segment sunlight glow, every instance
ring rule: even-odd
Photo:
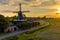
[[[58,8],[58,12],[60,15],[60,8]]]
[[[60,15],[60,8],[57,8],[57,14]]]

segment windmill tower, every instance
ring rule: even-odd
[[[30,12],[28,11],[22,11],[22,7],[21,6],[22,4],[20,2],[19,7],[19,11],[18,12],[14,12],[14,13],[18,13],[18,19],[13,21],[20,22],[24,21],[23,22],[28,20],[23,20],[23,15],[22,13],[26,12]]]
[[[10,13],[8,12],[17,13],[18,15],[18,19],[12,21],[17,22],[21,22],[24,21],[23,22],[28,20],[23,20],[23,15],[22,13],[29,12],[31,11],[22,11],[22,6],[21,8],[22,3],[20,3],[19,6],[19,11],[13,11],[9,10],[3,11],[5,13],[6,12]]]
[[[18,20],[22,20],[23,17],[21,9],[21,2],[19,5],[18,17]]]

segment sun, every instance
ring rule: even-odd
[[[60,15],[60,8],[57,8],[57,14]]]
[[[57,8],[58,11],[56,12],[60,14],[60,8]]]

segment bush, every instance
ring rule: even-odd
[[[0,32],[3,32],[4,30],[4,29],[8,23],[8,22],[4,16],[2,15],[0,15]]]
[[[17,25],[20,29],[24,30],[25,29],[29,29],[35,26],[35,28],[38,24],[39,25],[41,24],[38,22],[23,22]]]

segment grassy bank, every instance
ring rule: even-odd
[[[32,31],[30,31],[20,34],[2,40],[15,40],[15,38],[17,38],[16,40],[40,40],[40,38],[36,38],[36,36],[38,33],[42,32],[42,31],[47,30],[50,27],[42,28],[42,29],[37,29]],[[40,26],[44,25],[47,22],[40,20],[41,22],[40,23],[41,25]],[[16,37],[14,38],[14,37]]]

